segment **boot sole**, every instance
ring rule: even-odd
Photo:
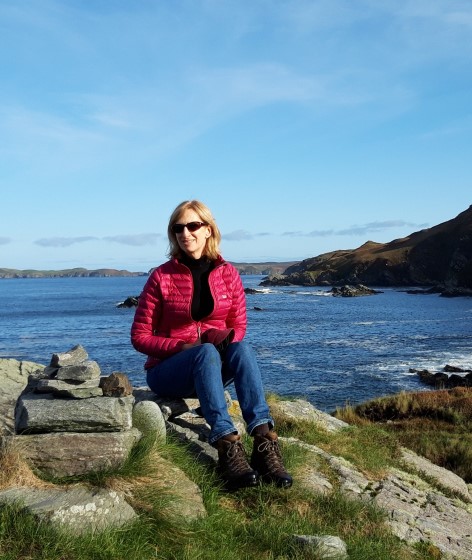
[[[224,487],[227,491],[231,492],[236,491],[240,489],[253,487],[257,486],[259,481],[258,477],[254,477],[244,481],[240,481],[236,480],[232,481],[224,480]]]

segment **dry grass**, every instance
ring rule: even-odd
[[[336,412],[336,416],[352,424],[363,426],[366,422],[379,423],[386,430],[393,434],[405,446],[424,456],[433,462],[454,472],[460,476],[467,482],[472,482],[472,388],[459,387],[453,389],[408,393],[404,392],[393,396],[376,399],[353,408],[347,407]]]
[[[14,443],[4,439],[0,442],[0,490],[12,487],[52,488],[54,485],[39,478],[24,459],[21,454],[20,448]]]

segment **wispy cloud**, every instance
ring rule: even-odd
[[[0,236],[0,245],[5,245],[11,243],[11,238],[7,237]]]
[[[361,236],[396,228],[403,228],[407,227],[415,229],[422,229],[429,226],[427,224],[418,224],[401,220],[390,220],[388,221],[382,221],[372,222],[361,225],[353,225],[348,228],[337,230],[332,229],[324,230],[313,230],[309,232],[293,231],[284,232],[282,235],[292,237],[318,237],[341,236]]]
[[[240,229],[226,234],[222,234],[222,238],[227,241],[235,241],[250,240],[254,238],[254,235],[249,232],[245,230]]]
[[[264,237],[274,235],[268,232],[251,233],[246,230],[239,229],[229,233],[222,234],[222,239],[229,241],[238,241],[251,240],[257,237]]]
[[[103,238],[106,241],[126,245],[133,246],[137,246],[154,245],[157,241],[163,237],[161,234],[155,233],[145,233],[141,234],[135,234],[123,235],[107,236]]]
[[[45,247],[68,247],[72,245],[97,240],[97,237],[89,236],[83,236],[79,237],[60,237],[42,238],[35,241],[34,243],[40,246]]]
[[[164,237],[160,234],[156,233],[145,233],[141,234],[125,234],[101,237],[91,236],[69,237],[60,237],[42,238],[33,242],[36,244],[43,247],[68,247],[72,245],[86,242],[103,240],[109,242],[131,246],[137,246],[154,245],[158,239]],[[0,238],[0,244],[2,239],[8,240],[10,238]]]

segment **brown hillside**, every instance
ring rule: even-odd
[[[436,226],[413,233],[407,237],[384,243],[369,241],[356,249],[330,252],[306,260],[285,270],[284,275],[287,281],[296,284],[332,285],[361,283],[379,286],[442,286],[472,289],[472,206],[455,218]]]

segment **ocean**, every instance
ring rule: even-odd
[[[281,287],[267,288],[258,287],[263,276],[242,276],[245,287],[258,289],[260,293],[247,295],[248,321],[247,339],[256,350],[266,391],[289,397],[303,397],[322,410],[329,412],[348,403],[354,405],[372,398],[401,391],[428,390],[409,369],[413,368],[437,371],[449,364],[472,370],[472,298],[442,298],[437,295],[410,295],[399,289],[382,289],[382,294],[355,298],[334,298],[328,292],[328,288]],[[136,386],[145,385],[144,365],[145,357],[134,350],[129,342],[129,332],[135,309],[117,308],[117,304],[130,296],[139,295],[147,277],[115,278],[64,278],[0,280],[0,357],[48,364],[53,353],[65,351],[77,344],[84,346],[91,358],[99,363],[103,376],[115,371],[125,372]]]

